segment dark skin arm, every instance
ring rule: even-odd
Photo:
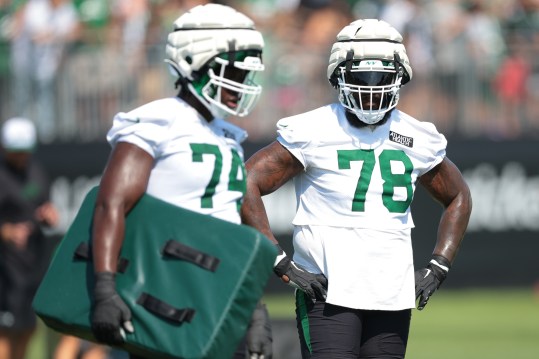
[[[94,272],[116,272],[117,262],[123,241],[125,230],[125,216],[130,211],[145,192],[154,163],[154,159],[146,152],[137,146],[124,142],[120,142],[115,146],[101,180],[93,221],[93,246]],[[214,119],[211,113],[189,91],[185,90],[177,95],[192,106],[209,122]],[[223,102],[231,96],[230,91],[223,91]]]
[[[438,226],[437,241],[432,255],[440,255],[448,259],[451,264],[454,261],[468,224],[471,213],[472,205],[470,190],[458,168],[446,157],[442,162],[430,171],[419,178],[419,182],[430,194],[435,199],[445,208]]]
[[[241,213],[242,223],[254,227],[269,238],[274,243],[279,244],[271,230],[266,210],[262,200],[262,196],[272,193],[298,174],[304,170],[302,163],[278,142],[276,141],[257,152],[246,162],[247,180],[247,188],[241,209]],[[285,274],[281,278],[283,282],[288,283],[290,279]]]
[[[272,193],[298,174],[304,170],[303,165],[286,149],[278,142],[276,141],[255,153],[246,163],[247,179],[247,189],[244,198],[241,210],[241,217],[244,224],[251,226],[255,228],[265,235],[276,244],[278,243],[271,230],[266,210],[262,200],[262,196]]]
[[[104,272],[116,272],[118,258],[124,238],[125,226],[125,216],[130,211],[145,192],[154,160],[149,154],[137,146],[120,141],[115,147],[110,157],[102,177],[95,207],[93,222],[93,247],[94,269],[95,273]]]

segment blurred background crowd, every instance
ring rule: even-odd
[[[536,156],[539,139],[539,0],[228,0],[214,1],[192,0],[0,0],[0,123],[16,116],[31,119],[36,126],[36,143],[45,145],[36,153],[51,177],[50,200],[58,209],[59,217],[55,235],[64,233],[88,189],[97,183],[109,150],[104,138],[117,112],[130,110],[151,100],[175,95],[174,82],[164,62],[166,38],[175,19],[195,5],[211,2],[227,4],[250,16],[264,36],[266,44],[263,57],[267,69],[258,80],[264,87],[260,102],[247,119],[229,119],[249,131],[249,140],[245,143],[246,155],[275,139],[275,124],[281,118],[309,110],[337,100],[337,93],[327,81],[326,71],[330,49],[338,32],[348,23],[359,18],[379,18],[387,21],[402,33],[413,70],[413,80],[402,89],[399,108],[420,120],[431,122],[457,146],[451,147],[451,156],[463,171],[472,191],[474,209],[464,250],[447,286],[527,286],[537,282],[537,231],[539,227],[539,172]],[[84,359],[103,359],[107,354],[103,347],[96,347],[72,337],[53,337],[49,335],[28,358],[39,359],[34,352],[46,353],[41,357],[60,359],[81,358],[79,352],[86,352]],[[413,251],[418,257],[425,258],[432,247],[438,208],[427,206],[432,202],[419,192],[413,210],[419,213],[415,235],[419,239]],[[294,212],[293,187],[265,203],[273,219],[272,228],[284,236],[289,236],[290,222]],[[288,322],[276,328],[276,350],[282,359],[297,354],[299,349],[286,347],[291,339],[296,346],[294,323]],[[7,193],[14,192],[0,180],[0,189]],[[533,341],[533,358],[537,358],[537,343],[535,335]],[[0,308],[0,328],[6,319]],[[510,353],[520,345],[509,343]],[[0,359],[2,355],[2,334],[0,329]],[[35,146],[33,137],[28,151],[32,152]],[[275,278],[275,288],[285,288]],[[506,314],[508,305],[498,311]]]
[[[539,0],[231,0],[218,2],[228,4],[251,16],[264,35],[267,45],[263,56],[267,69],[260,80],[265,88],[259,107],[240,124],[249,131],[251,141],[262,142],[273,139],[277,120],[336,100],[336,92],[330,86],[325,75],[329,51],[337,33],[346,24],[355,19],[376,17],[388,21],[403,34],[414,73],[414,80],[403,88],[400,108],[421,120],[431,121],[447,136],[467,139],[484,138],[499,140],[539,138]],[[37,125],[40,142],[103,140],[115,112],[129,110],[147,101],[175,94],[172,80],[163,61],[166,36],[171,29],[173,20],[186,10],[204,1],[194,0],[0,0],[0,118],[23,116],[34,119]]]

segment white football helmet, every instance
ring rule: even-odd
[[[262,91],[262,87],[254,82],[255,73],[265,70],[261,57],[264,43],[261,33],[255,30],[253,21],[243,14],[228,6],[216,4],[198,5],[181,16],[174,23],[174,29],[168,36],[165,62],[169,64],[173,75],[178,77],[177,85],[184,86],[202,102],[215,117],[223,118],[231,114],[242,117],[247,115],[254,107]],[[220,99],[223,87],[238,94],[238,102],[233,104],[223,104]],[[240,78],[231,78],[231,68],[239,69]]]
[[[345,108],[352,112],[363,122],[370,125],[378,122],[384,118],[385,114],[398,104],[400,87],[409,81],[412,77],[412,72],[406,52],[401,34],[387,22],[375,19],[363,19],[355,21],[343,28],[337,36],[337,40],[332,47],[327,74],[330,83],[339,90],[339,100]]]

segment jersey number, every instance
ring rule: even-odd
[[[413,165],[408,156],[402,150],[383,150],[378,158],[381,176],[383,180],[383,189],[382,200],[385,207],[392,213],[404,213],[411,204],[413,197],[412,177]],[[351,161],[362,161],[363,163],[358,180],[352,203],[352,211],[357,212],[361,212],[365,211],[365,201],[367,193],[376,161],[374,150],[338,150],[338,165],[339,169],[351,169]],[[400,174],[391,173],[391,161],[400,161],[404,166],[404,173]],[[393,197],[396,187],[404,187],[408,197],[404,200],[394,200]]]
[[[215,156],[214,166],[211,179],[206,187],[203,195],[201,198],[201,208],[213,208],[213,196],[215,193],[221,175],[223,164],[223,157],[218,145],[207,144],[191,143],[190,145],[192,152],[192,162],[203,162],[204,158],[204,154]],[[228,178],[228,191],[238,191],[244,194],[246,189],[245,175],[245,170],[242,159],[234,149],[231,149],[232,157],[231,169]],[[237,201],[238,211],[241,205],[241,200]],[[240,179],[238,179],[238,172],[241,171]]]

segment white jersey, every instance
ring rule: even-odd
[[[340,104],[331,104],[303,114],[282,119],[278,123],[278,141],[303,164],[305,171],[294,178],[297,201],[297,210],[293,223],[296,227],[294,238],[294,260],[313,272],[323,272],[328,278],[329,284],[327,302],[352,308],[382,310],[397,310],[414,307],[414,271],[410,232],[413,224],[410,208],[418,177],[427,172],[440,163],[445,156],[446,140],[430,123],[421,122],[395,109],[386,123],[375,127],[356,128],[350,125]]]
[[[219,118],[208,123],[196,110],[179,98],[168,98],[149,103],[127,113],[118,113],[114,118],[113,125],[106,137],[112,146],[119,142],[128,142],[139,147],[151,155],[155,159],[146,192],[153,196],[180,207],[236,223],[241,223],[239,210],[245,189],[245,171],[243,161],[243,150],[240,144],[247,136],[245,131]]]

